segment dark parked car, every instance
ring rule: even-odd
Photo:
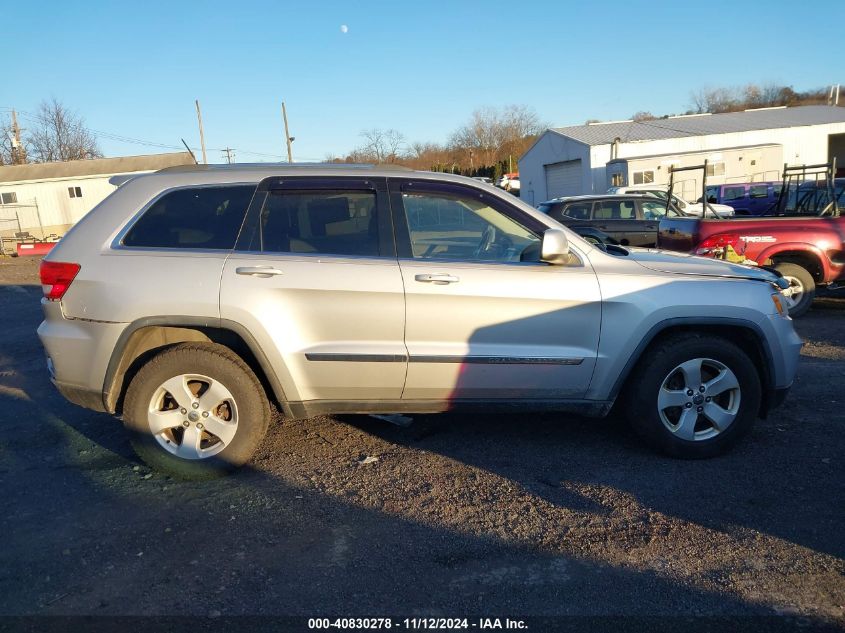
[[[656,245],[660,220],[667,215],[666,201],[648,195],[589,195],[554,199],[540,204],[537,208],[559,222],[576,230],[580,227],[588,227],[599,230],[613,238],[623,245],[651,247]],[[683,213],[670,204],[668,210],[668,217],[685,217]]]

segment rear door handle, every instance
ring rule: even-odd
[[[442,285],[459,282],[459,277],[448,274],[419,274],[415,276],[415,280],[419,282],[428,283],[432,283]]]
[[[255,277],[266,278],[284,274],[282,270],[267,266],[256,266],[254,267],[237,267],[235,270],[236,274],[240,275],[257,276]]]

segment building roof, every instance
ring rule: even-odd
[[[623,142],[631,142],[750,131],[839,123],[845,123],[845,107],[817,105],[783,108],[771,108],[719,114],[685,115],[637,122],[633,121],[624,121],[551,128],[554,132],[591,146],[609,144],[618,138]]]
[[[187,152],[159,154],[57,162],[2,166],[0,170],[0,183],[47,180],[52,179],[111,174],[153,171],[169,167],[194,164],[194,158]]]

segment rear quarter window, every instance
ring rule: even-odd
[[[168,192],[154,202],[129,230],[121,243],[129,247],[190,248],[229,250],[233,248],[248,206],[256,187],[255,185],[234,185],[230,186],[185,188]]]

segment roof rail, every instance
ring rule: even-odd
[[[778,106],[773,106],[765,107],[751,108],[745,109],[744,112],[771,110],[785,109],[789,106],[783,105]]]
[[[159,170],[155,173],[181,173],[201,171],[234,171],[254,169],[281,169],[288,170],[321,168],[319,169],[371,169],[405,171],[415,171],[408,167],[390,163],[376,163],[372,164],[356,163],[332,163],[318,162],[308,163],[262,162],[260,163],[213,164],[191,164],[167,167]]]

